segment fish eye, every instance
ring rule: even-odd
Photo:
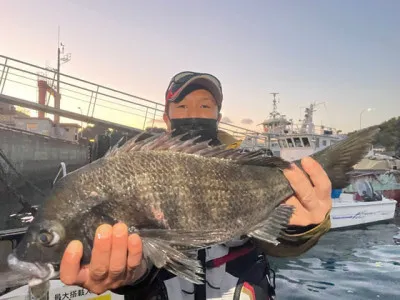
[[[60,239],[59,235],[56,232],[52,231],[43,230],[39,232],[38,239],[39,241],[42,245],[47,246],[52,246],[56,244]]]

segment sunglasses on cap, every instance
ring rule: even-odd
[[[199,84],[203,86],[211,92],[215,98],[216,101],[219,107],[222,102],[222,87],[220,81],[214,76],[210,74],[206,73],[201,73],[185,71],[175,75],[171,80],[165,95],[166,102],[172,102],[176,101],[181,93],[188,85],[193,84]]]

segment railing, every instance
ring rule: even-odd
[[[61,98],[60,108],[69,111],[128,126],[137,128],[142,130],[148,127],[157,127],[157,123],[161,121],[164,111],[164,105],[153,101],[91,82],[61,73],[59,83]],[[47,81],[48,85],[56,89],[56,70],[42,67],[4,56],[0,55],[0,94],[2,94],[37,103],[38,93],[37,81],[39,79]],[[232,134],[238,138],[242,138],[247,134],[258,134],[257,132],[231,124],[220,122],[220,128]],[[49,95],[46,101],[46,105],[54,106],[54,100]],[[69,120],[64,118],[64,122]]]

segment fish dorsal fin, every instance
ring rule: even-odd
[[[111,146],[107,151],[104,156],[108,156],[115,152],[116,151],[117,151],[119,146],[125,137],[121,137],[114,146]]]
[[[174,138],[171,133],[165,133],[140,140],[143,133],[134,137],[119,148],[114,150],[108,154],[108,158],[122,152],[141,151],[165,151],[178,152],[207,157],[211,157],[229,160],[239,164],[269,167],[276,167],[281,169],[290,168],[290,162],[286,161],[279,157],[274,157],[266,156],[263,150],[252,151],[244,153],[242,149],[226,149],[227,145],[210,146],[209,144],[211,140],[199,142],[196,142],[200,136],[183,141],[180,139],[187,134],[176,135]]]

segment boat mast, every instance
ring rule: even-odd
[[[280,94],[279,93],[273,92],[274,93],[269,93],[273,95],[273,109],[271,113],[270,112],[270,117],[271,115],[272,119],[277,119],[275,118],[281,114],[277,111],[277,104],[276,95]]]
[[[313,114],[316,110],[316,106],[323,104],[325,104],[325,102],[321,102],[319,103],[313,102],[315,103],[311,103],[309,107],[305,108],[304,121],[303,119],[301,130],[303,133],[314,134],[315,127],[313,121]]]

